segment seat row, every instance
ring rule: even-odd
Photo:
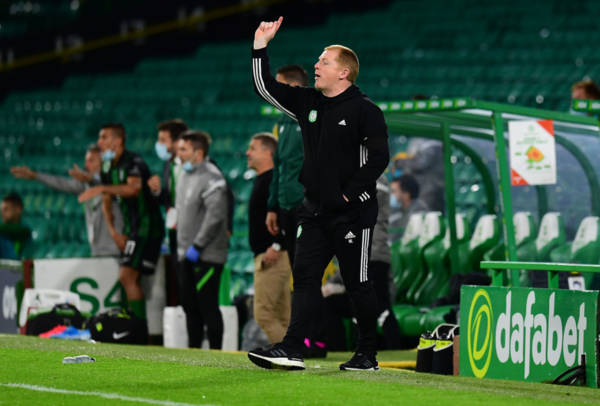
[[[436,300],[451,293],[449,283],[453,274],[450,265],[450,237],[446,221],[439,212],[416,213],[410,217],[405,233],[400,241],[392,245],[392,268],[397,290],[395,312],[403,335],[416,336],[442,322],[453,306],[431,307]],[[531,212],[516,212],[513,217],[517,260],[524,261],[600,264],[600,217],[588,216],[582,219],[573,241],[566,241],[563,218],[559,212],[549,212],[544,215],[537,231]],[[505,244],[500,232],[499,220],[495,214],[487,214],[480,217],[472,234],[469,233],[469,225],[463,214],[456,214],[458,262],[455,273],[464,274],[481,271],[480,264],[481,260],[504,260]],[[518,284],[525,287],[532,283],[530,273],[522,272]],[[593,284],[592,274],[584,275],[586,286]]]

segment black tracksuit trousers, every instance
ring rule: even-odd
[[[178,279],[180,302],[186,314],[186,321],[190,348],[200,348],[204,337],[204,325],[207,325],[209,345],[211,349],[222,349],[223,321],[219,306],[219,297],[220,281],[223,265],[205,262],[192,263],[186,259],[179,262]]]
[[[351,303],[352,313],[358,322],[359,334],[357,352],[376,352],[377,301],[374,288],[369,278],[368,267],[373,228],[377,217],[377,201],[373,198],[370,202],[358,208],[351,208],[341,213],[327,213],[320,211],[307,201],[299,211],[299,225],[297,233],[295,261],[293,266],[294,290],[292,298],[292,309],[290,325],[282,343],[301,353],[304,338],[310,335],[311,320],[320,312],[321,281],[325,268],[335,254]]]

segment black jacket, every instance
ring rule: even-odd
[[[266,48],[252,51],[254,89],[261,97],[284,113],[297,120],[302,130],[304,150],[304,160],[299,179],[305,190],[305,198],[322,209],[335,212],[343,211],[370,203],[376,199],[376,181],[387,166],[389,159],[389,152],[387,140],[387,128],[381,110],[361,92],[354,84],[338,96],[330,98],[313,88],[288,86],[277,82],[270,73]],[[349,199],[349,204],[343,199],[344,195]]]

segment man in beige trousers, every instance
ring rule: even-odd
[[[269,190],[273,174],[273,157],[277,149],[277,140],[271,133],[258,133],[252,137],[246,154],[248,161],[248,167],[255,170],[257,175],[254,181],[253,188],[248,207],[249,217],[249,243],[255,257],[254,288],[255,292],[254,303],[254,317],[258,324],[265,332],[271,343],[276,343],[282,340],[288,328],[290,317],[291,299],[290,288],[291,268],[285,245],[285,239],[280,235],[274,236],[270,234],[265,223]]]

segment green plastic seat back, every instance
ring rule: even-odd
[[[430,304],[435,298],[431,297],[432,290],[436,285],[438,278],[444,278],[444,274],[447,272],[443,264],[443,253],[444,249],[443,240],[445,226],[443,217],[441,212],[430,212],[425,215],[422,232],[419,241],[420,257],[422,261],[421,273],[416,275],[412,284],[407,293],[407,299],[412,302],[420,304]]]
[[[458,242],[458,247],[459,265],[457,271],[459,273],[470,271],[469,262],[469,258],[470,252],[469,247],[471,234],[469,222],[466,216],[461,213],[457,213],[455,217],[456,230],[456,234]],[[443,242],[445,251],[444,253],[445,257],[449,256],[450,238],[449,227],[447,227]],[[445,261],[449,263],[449,258]]]
[[[423,213],[415,213],[410,217],[401,240],[399,253],[401,269],[395,280],[397,291],[397,301],[406,302],[405,296],[413,281],[415,276],[421,272],[421,264],[419,252],[419,240],[423,225],[424,218]]]
[[[600,253],[600,229],[599,224],[600,218],[595,216],[590,216],[584,218],[581,222],[571,246],[571,258],[573,262],[589,264],[598,264]]]
[[[521,261],[535,261],[536,257],[536,248],[535,243],[537,235],[537,231],[535,228],[535,223],[533,217],[530,212],[519,212],[514,215],[513,219],[515,226],[515,235],[517,250],[517,259]]]
[[[535,260],[535,246],[534,242],[536,237],[535,225],[532,214],[528,212],[518,212],[513,215],[513,222],[515,233],[515,242],[517,253],[517,259],[522,260]],[[484,255],[484,260],[497,260],[501,261],[505,260],[506,245],[502,237],[500,241]]]
[[[487,214],[480,217],[478,221],[470,241],[469,244],[469,261],[471,270],[480,270],[480,263],[485,253],[499,242],[499,228],[496,215],[491,214]]]
[[[565,235],[563,219],[560,213],[556,212],[548,212],[543,216],[535,243],[537,261],[550,261],[550,252],[557,247],[565,244]]]

